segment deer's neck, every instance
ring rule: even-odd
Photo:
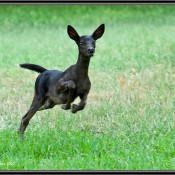
[[[86,57],[79,53],[77,64],[77,71],[79,75],[85,77],[83,76],[88,76],[88,70],[90,61],[90,57]]]

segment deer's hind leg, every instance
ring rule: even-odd
[[[44,110],[52,108],[56,105],[52,100],[48,98],[45,102],[46,103],[37,110],[39,111]]]
[[[28,126],[30,120],[39,109],[44,103],[45,102],[45,98],[37,95],[35,95],[32,103],[30,108],[26,114],[24,116],[21,121],[20,127],[19,129],[20,137],[23,138],[24,131],[25,131],[27,126]]]

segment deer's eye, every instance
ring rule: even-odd
[[[95,41],[91,44],[95,45],[97,43]]]
[[[84,46],[85,44],[86,43],[80,42],[80,46]]]

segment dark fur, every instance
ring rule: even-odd
[[[91,83],[88,76],[88,69],[91,58],[95,52],[95,41],[103,35],[105,28],[104,23],[97,28],[91,36],[79,36],[75,29],[68,24],[67,30],[69,37],[75,41],[78,46],[79,52],[77,63],[71,66],[66,70],[64,72],[56,70],[48,70],[38,65],[32,64],[20,64],[19,67],[27,69],[40,73],[36,80],[35,85],[35,94],[30,108],[27,112],[22,119],[21,124],[19,130],[21,138],[22,138],[25,130],[30,120],[37,111],[52,108],[58,104],[62,104],[62,109],[67,110],[71,108],[71,103],[78,97],[80,97],[80,102],[78,105],[74,104],[72,106],[72,113],[74,113],[85,108],[87,96],[89,92],[91,87]]]

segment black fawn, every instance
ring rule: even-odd
[[[77,63],[71,66],[63,72],[58,70],[48,70],[38,65],[32,64],[20,64],[19,67],[27,69],[40,73],[36,80],[35,85],[35,94],[31,105],[28,111],[24,116],[21,121],[19,132],[22,139],[25,130],[28,125],[30,120],[34,115],[38,111],[39,111],[51,108],[58,104],[62,104],[62,109],[67,110],[71,108],[72,113],[76,113],[78,111],[83,110],[86,104],[87,97],[91,87],[91,83],[89,79],[88,73],[88,69],[90,61],[90,58],[94,55],[95,51],[95,44],[96,40],[100,38],[103,34],[105,30],[105,24],[101,24],[90,36],[86,35],[80,37],[76,31],[72,26],[68,25],[67,30],[69,37],[75,41],[78,46],[79,53]],[[76,104],[70,105],[78,97],[81,99],[78,105]]]

